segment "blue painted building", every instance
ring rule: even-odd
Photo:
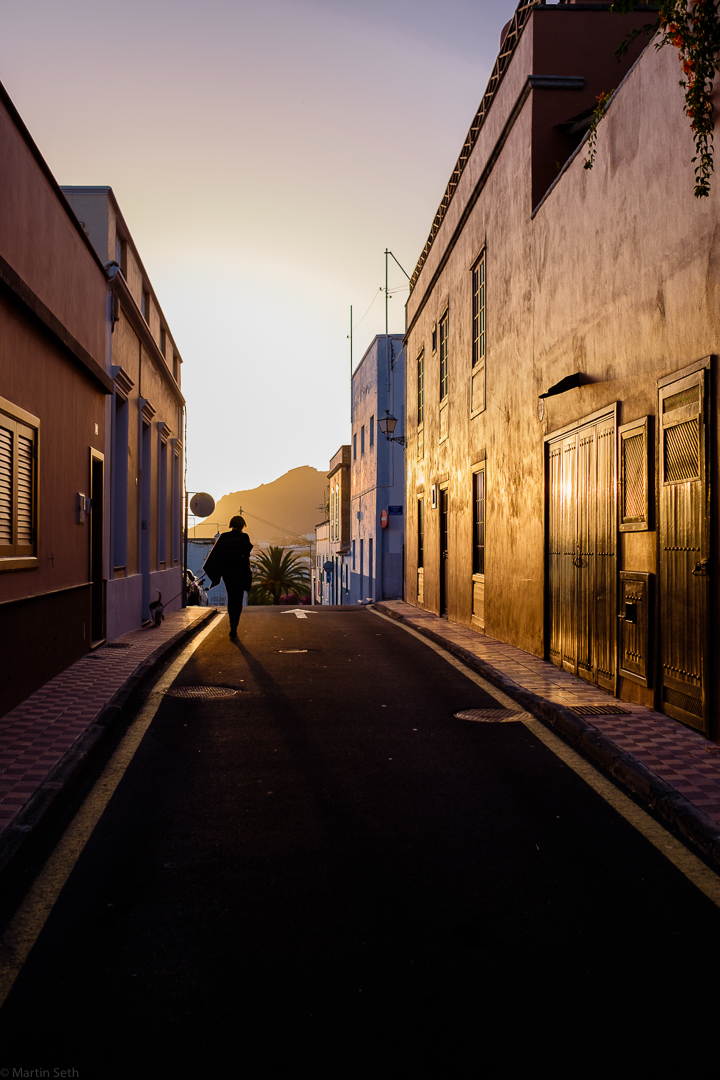
[[[350,548],[345,557],[350,577],[350,603],[357,603],[402,596],[405,525],[405,451],[401,441],[391,441],[381,432],[380,423],[387,417],[395,418],[397,423],[392,434],[394,440],[403,439],[405,422],[405,357],[402,334],[376,336],[352,375],[352,406]]]

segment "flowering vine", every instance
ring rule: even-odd
[[[689,118],[694,137],[696,154],[692,159],[695,169],[695,197],[708,197],[710,190],[710,176],[713,170],[713,137],[714,123],[712,94],[715,78],[719,68],[720,48],[720,21],[718,17],[718,0],[658,0],[659,11],[655,21],[633,30],[623,42],[617,51],[618,56],[625,55],[631,43],[640,35],[660,35],[654,45],[658,49],[670,44],[678,50],[684,76],[679,83],[685,92],[684,111]],[[615,0],[612,11],[626,13],[635,10],[635,0]]]
[[[585,169],[592,169],[596,154],[597,129],[600,122],[605,114],[608,103],[614,92],[614,90],[607,92],[601,92],[596,99],[597,103],[592,115],[590,123],[588,139],[588,156],[585,161],[584,166]]]

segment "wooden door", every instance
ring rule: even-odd
[[[615,499],[615,413],[564,434],[548,443],[548,487],[547,558],[549,620],[549,656],[554,663],[592,682],[614,691],[615,666],[616,550]]]
[[[440,615],[447,615],[448,573],[448,513],[449,501],[447,488],[441,488],[439,494],[440,530]]]
[[[707,734],[709,730],[707,681],[708,675],[708,624],[709,486],[706,480],[706,452],[707,432],[705,402],[706,382],[704,369],[661,388],[659,392],[660,526],[660,556],[661,687],[663,708],[669,715]]]

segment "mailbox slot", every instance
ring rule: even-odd
[[[653,574],[642,572],[620,571],[620,611],[618,625],[619,675],[647,687],[652,686],[652,654],[650,646],[651,609]]]

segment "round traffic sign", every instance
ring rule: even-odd
[[[386,509],[383,509],[381,513],[380,518],[381,528],[385,529],[388,525],[388,513]]]
[[[190,501],[190,509],[193,515],[197,517],[204,518],[208,517],[215,509],[215,502],[212,496],[206,493],[200,492],[193,495]]]

